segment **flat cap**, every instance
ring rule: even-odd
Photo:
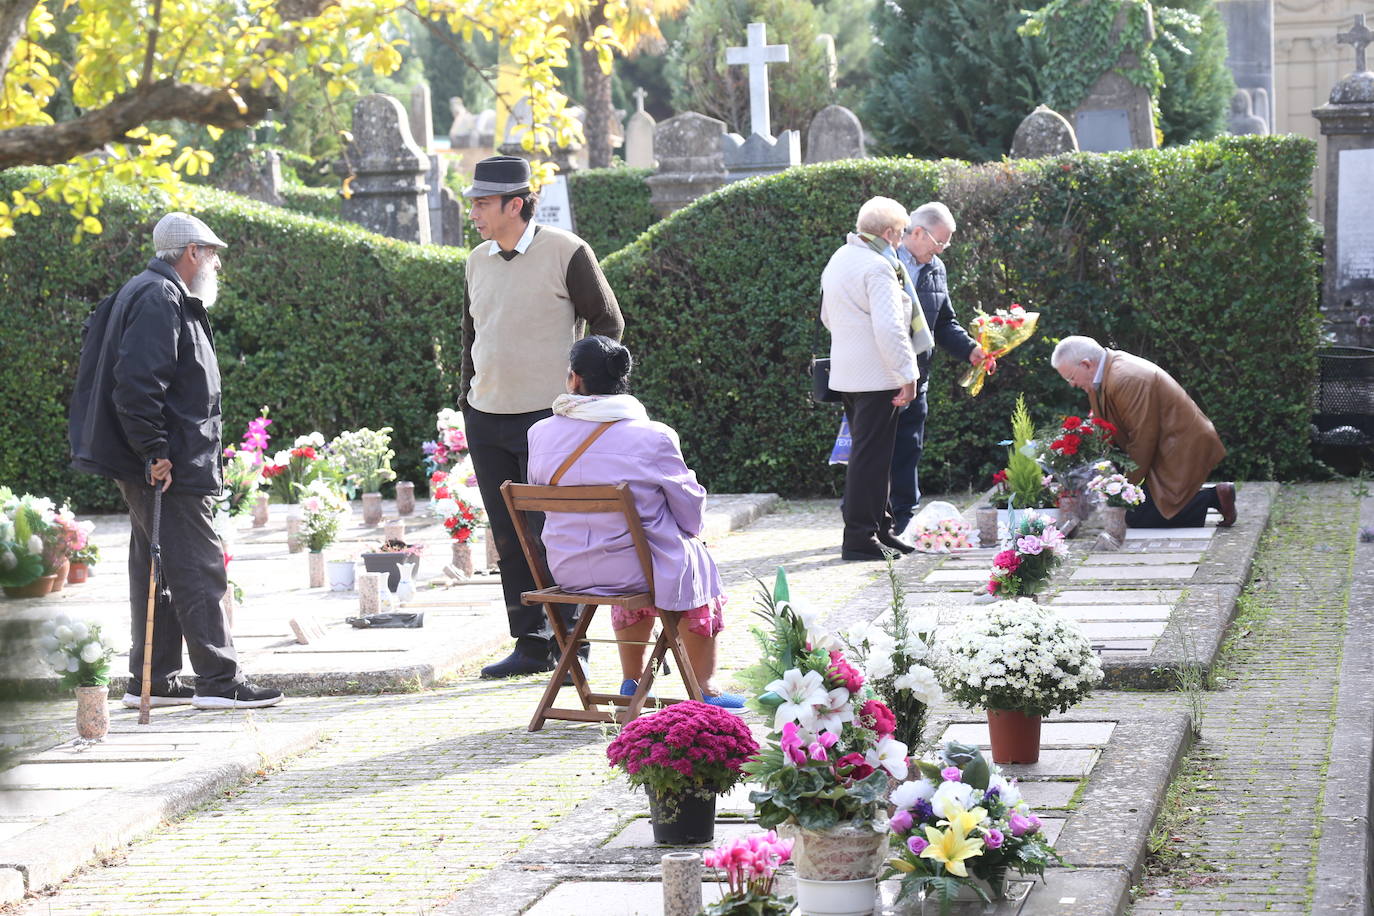
[[[175,250],[191,244],[210,245],[222,248],[227,246],[201,219],[184,212],[172,212],[163,216],[153,229],[153,246],[156,251]]]

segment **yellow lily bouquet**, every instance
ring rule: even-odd
[[[997,309],[990,315],[979,309],[971,324],[974,338],[988,355],[988,359],[968,370],[960,382],[961,386],[968,389],[970,396],[977,396],[981,391],[988,375],[995,370],[995,362],[1032,337],[1038,324],[1039,312],[1026,312],[1019,304],[1012,304],[1009,309]]]
[[[975,748],[950,741],[939,750],[939,762],[918,761],[919,777],[903,783],[892,793],[891,800],[896,809],[890,820],[890,845],[892,853],[884,878],[900,874],[902,887],[897,900],[919,892],[940,903],[942,914],[957,899],[969,899],[968,891],[985,902],[1002,896],[1008,868],[1023,874],[1042,875],[1046,867],[1063,861],[1041,832],[1041,822],[1022,798],[1014,780],[1009,780]]]

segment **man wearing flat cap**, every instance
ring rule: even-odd
[[[462,318],[463,352],[460,393],[470,453],[495,542],[514,650],[506,659],[483,668],[482,677],[500,678],[553,670],[558,648],[541,606],[523,606],[520,594],[536,587],[499,489],[503,481],[527,482],[529,427],[552,414],[552,401],[565,391],[570,346],[586,332],[619,340],[624,327],[619,308],[589,245],[572,233],[533,221],[537,196],[531,191],[529,162],[518,157],[496,156],[477,163],[472,186],[463,192],[471,203],[470,218],[485,242],[474,248],[466,264],[466,293]],[[543,518],[530,518],[532,534],[539,536]]]
[[[281,700],[282,692],[251,685],[241,673],[222,599],[227,589],[223,546],[212,526],[212,508],[222,489],[220,379],[207,312],[218,296],[219,252],[227,246],[200,218],[175,211],[164,216],[153,229],[154,256],[140,273],[99,306],[86,321],[79,372],[71,404],[69,430],[74,468],[114,479],[128,507],[131,526],[129,565],[132,618],[131,677],[122,702],[129,707],[139,706],[154,510],[154,487],[161,490],[160,538],[163,593],[155,605],[150,689],[152,706],[192,705],[206,710],[271,706]],[[194,690],[180,681],[183,639],[197,679]]]

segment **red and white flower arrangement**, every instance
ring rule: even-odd
[[[447,487],[443,487],[443,496],[436,495],[434,506],[434,513],[441,518],[445,528],[452,539],[461,543],[470,541],[474,533],[484,522],[484,512],[477,491],[464,487],[458,487],[451,491]]]

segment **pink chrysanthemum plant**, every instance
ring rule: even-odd
[[[1046,867],[1063,861],[1041,832],[1042,824],[1021,795],[1015,780],[1009,780],[975,748],[951,741],[939,749],[937,762],[918,761],[915,777],[899,786],[891,796],[894,812],[890,820],[888,872],[883,877],[902,876],[899,900],[922,891],[940,903],[942,914],[955,901],[961,885],[972,888],[983,901],[1002,896],[1008,869],[1024,875],[1043,875]]]
[[[728,890],[721,898],[704,909],[704,916],[790,916],[795,905],[793,898],[774,896],[773,887],[777,868],[790,860],[794,840],[780,838],[771,830],[766,833],[742,837],[706,853],[703,860],[706,867],[717,869]]]
[[[721,708],[700,702],[688,701],[672,704],[657,711],[637,718],[626,724],[607,748],[607,757],[611,765],[622,769],[631,785],[651,790],[658,798],[667,823],[676,818],[677,806],[673,800],[689,794],[699,797],[709,797],[727,792],[745,778],[741,768],[758,750],[757,743],[741,718]]]
[[[889,775],[902,780],[907,774],[907,746],[894,736],[896,717],[866,683],[864,674],[845,656],[841,642],[821,626],[817,616],[791,604],[784,571],[780,569],[773,592],[764,589],[759,616],[770,624],[770,630],[754,629],[764,653],[761,664],[740,676],[761,688],[756,703],[773,724],[764,748],[744,769],[761,790],[750,792],[761,827],[770,828],[786,823],[819,832],[847,823],[868,822],[880,831]]]

